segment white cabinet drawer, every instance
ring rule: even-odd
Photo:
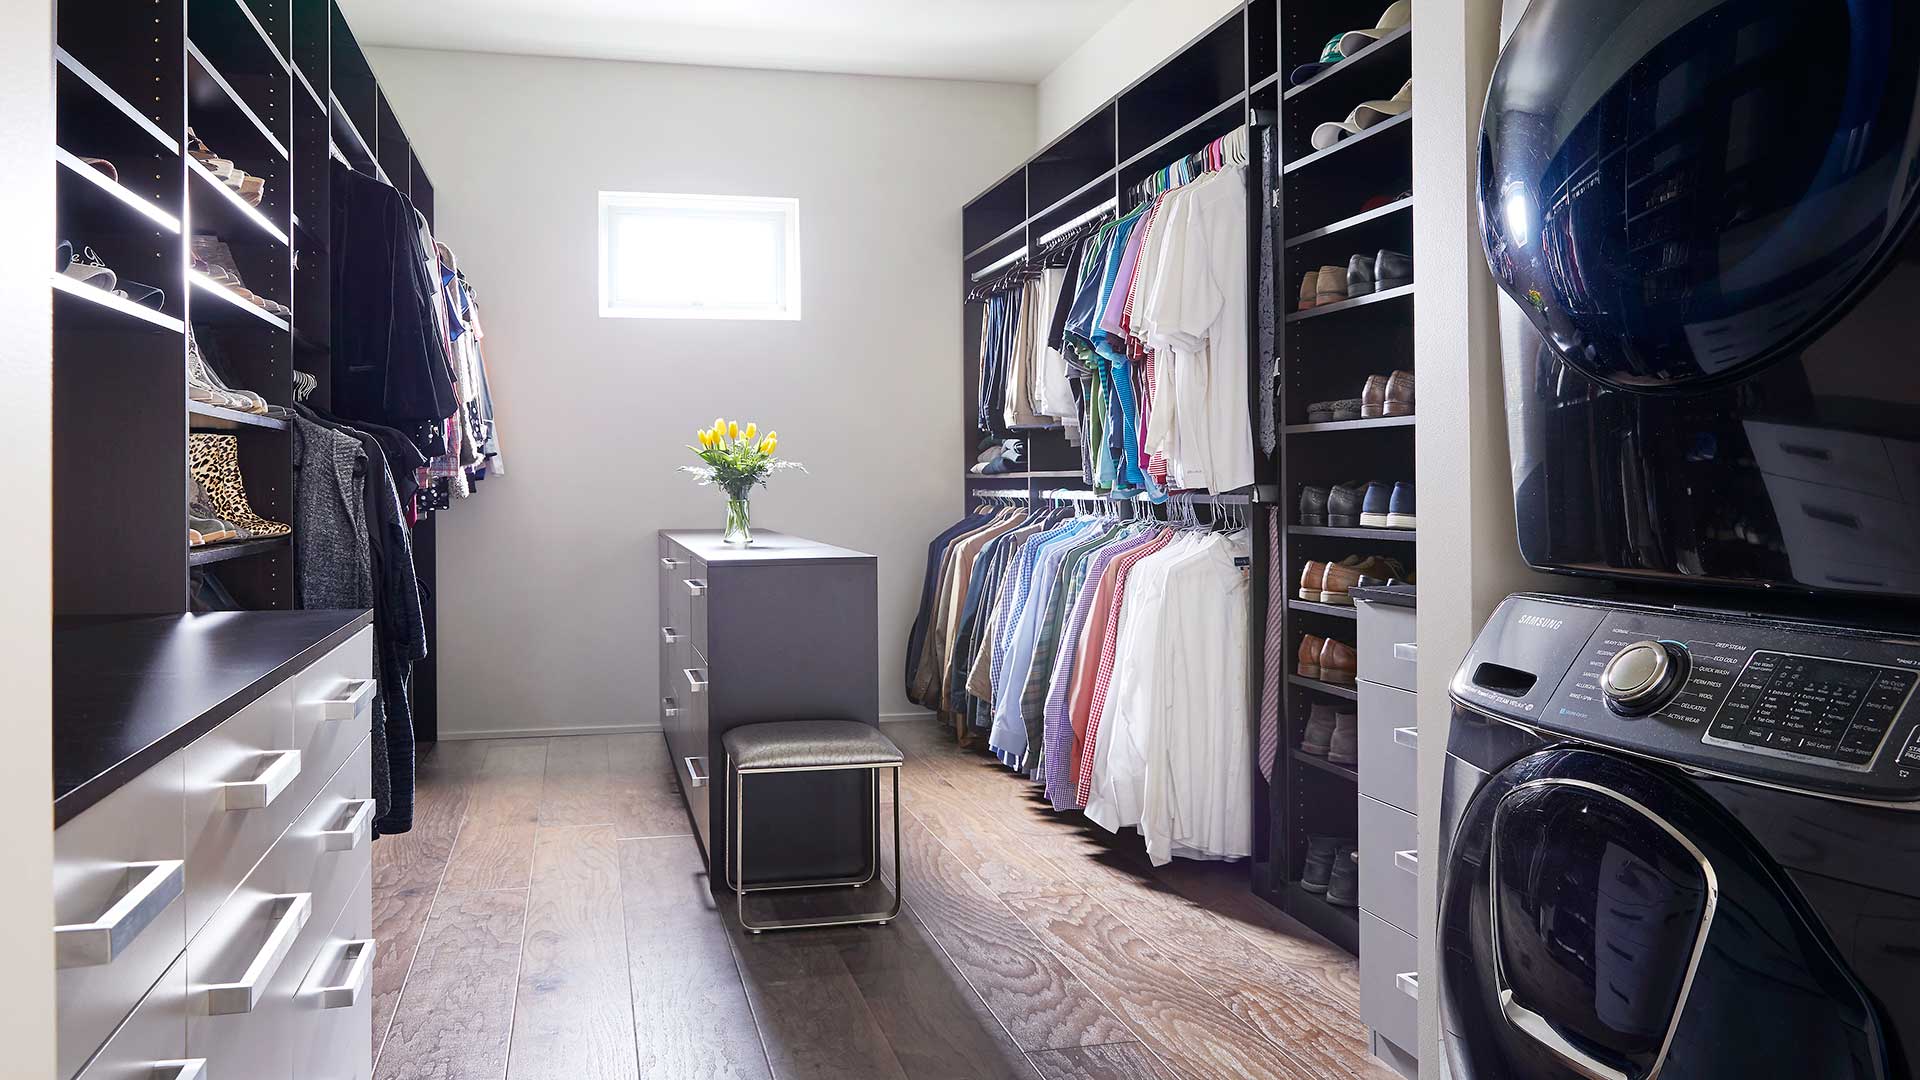
[[[176,1080],[183,1072],[192,1075],[186,1056],[187,982],[184,957],[177,959],[107,1044],[79,1076],[79,1080]],[[161,1066],[172,1062],[170,1069]]]
[[[1362,601],[1357,604],[1357,673],[1359,678],[1409,691],[1417,691],[1417,617],[1414,609],[1372,601]]]
[[[310,894],[313,898],[312,921],[319,928],[330,928],[348,902],[351,891],[363,881],[371,862],[371,816],[370,738],[365,736],[285,835],[277,842],[269,856],[274,874],[287,894]],[[314,951],[320,947],[320,934],[311,935],[289,956],[288,964],[304,968],[314,960]]]
[[[55,831],[54,875],[58,1077],[71,1077],[95,1053],[181,953],[186,943],[184,838],[183,833],[183,755],[178,752],[139,775]]]
[[[1360,917],[1361,1012],[1364,1023],[1401,1049],[1411,1051],[1418,1045],[1418,1004],[1417,943],[1414,937],[1362,910]]]
[[[1417,694],[1364,680],[1358,682],[1359,720],[1359,789],[1361,794],[1410,812],[1417,812],[1417,758],[1418,724]]]
[[[1417,820],[1415,815],[1362,795],[1358,811],[1361,856],[1360,879],[1360,907],[1405,932],[1418,935],[1417,877],[1418,873]]]
[[[364,1080],[372,1075],[372,971],[377,947],[371,927],[371,871],[356,881],[346,905],[325,937],[293,996],[293,1075],[296,1080]]]
[[[230,893],[247,876],[306,803],[299,799],[307,764],[294,745],[293,686],[284,682],[184,749],[187,863],[185,904],[188,937],[196,935]]]
[[[290,794],[296,807],[304,807],[371,730],[373,701],[377,693],[374,677],[371,627],[365,627],[291,680],[293,685],[294,746],[302,751],[302,773]]]
[[[324,931],[313,917],[313,895],[290,893],[275,859],[264,860],[218,910],[188,947],[188,1054],[207,1060],[209,1080],[238,1076],[251,1080],[291,1080],[293,1011],[290,990],[302,969],[290,961],[296,953],[307,952]]]

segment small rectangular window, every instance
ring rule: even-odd
[[[601,191],[599,195],[599,296],[601,317],[796,320],[800,319],[799,200],[779,197],[692,195]]]

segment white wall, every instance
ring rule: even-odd
[[[0,897],[0,1023],[6,1076],[45,1077],[55,1070],[51,795],[51,540],[42,529],[9,529],[0,535],[0,591],[8,598],[0,613],[0,683],[8,687],[8,752],[0,758],[0,819],[9,822],[0,853],[9,880]],[[51,509],[51,350],[49,254],[53,245],[54,181],[46,150],[53,142],[50,4],[9,2],[4,6],[6,33],[0,36],[0,327],[0,399],[9,403],[7,423],[0,425],[0,502],[15,521],[48,521]]]
[[[1135,79],[1149,71],[1239,5],[1238,0],[1134,0],[1044,78],[1038,87],[1036,146],[1042,146],[1064,132]]]
[[[481,298],[490,374],[509,471],[440,519],[439,672],[442,735],[588,729],[657,724],[656,529],[721,527],[723,497],[678,472],[696,428],[723,414],[780,430],[782,449],[812,471],[778,476],[754,498],[754,524],[873,552],[879,557],[881,712],[909,712],[899,677],[929,540],[956,515],[961,486],[952,448],[961,442],[960,205],[1031,152],[1034,94],[1030,87],[375,48],[370,61],[435,184],[438,233],[454,250]],[[599,189],[792,196],[801,200],[804,320],[797,322],[606,320],[596,317],[596,193]]]

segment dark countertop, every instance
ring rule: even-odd
[[[370,611],[272,611],[138,617],[84,617],[56,619],[53,637],[53,756],[55,825],[62,825],[173,752],[184,747],[300,671],[371,623]]]
[[[753,544],[745,547],[726,543],[721,530],[661,530],[663,535],[685,547],[693,554],[710,565],[718,563],[745,564],[779,564],[811,562],[875,560],[874,555],[768,530],[753,530]]]
[[[1354,600],[1376,602],[1397,607],[1416,608],[1416,586],[1408,584],[1393,585],[1350,589],[1350,594]]]

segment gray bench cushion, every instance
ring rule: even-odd
[[[895,764],[903,762],[903,753],[875,727],[855,721],[811,720],[753,723],[732,728],[723,735],[723,745],[734,766],[743,770],[792,768],[851,767]]]

